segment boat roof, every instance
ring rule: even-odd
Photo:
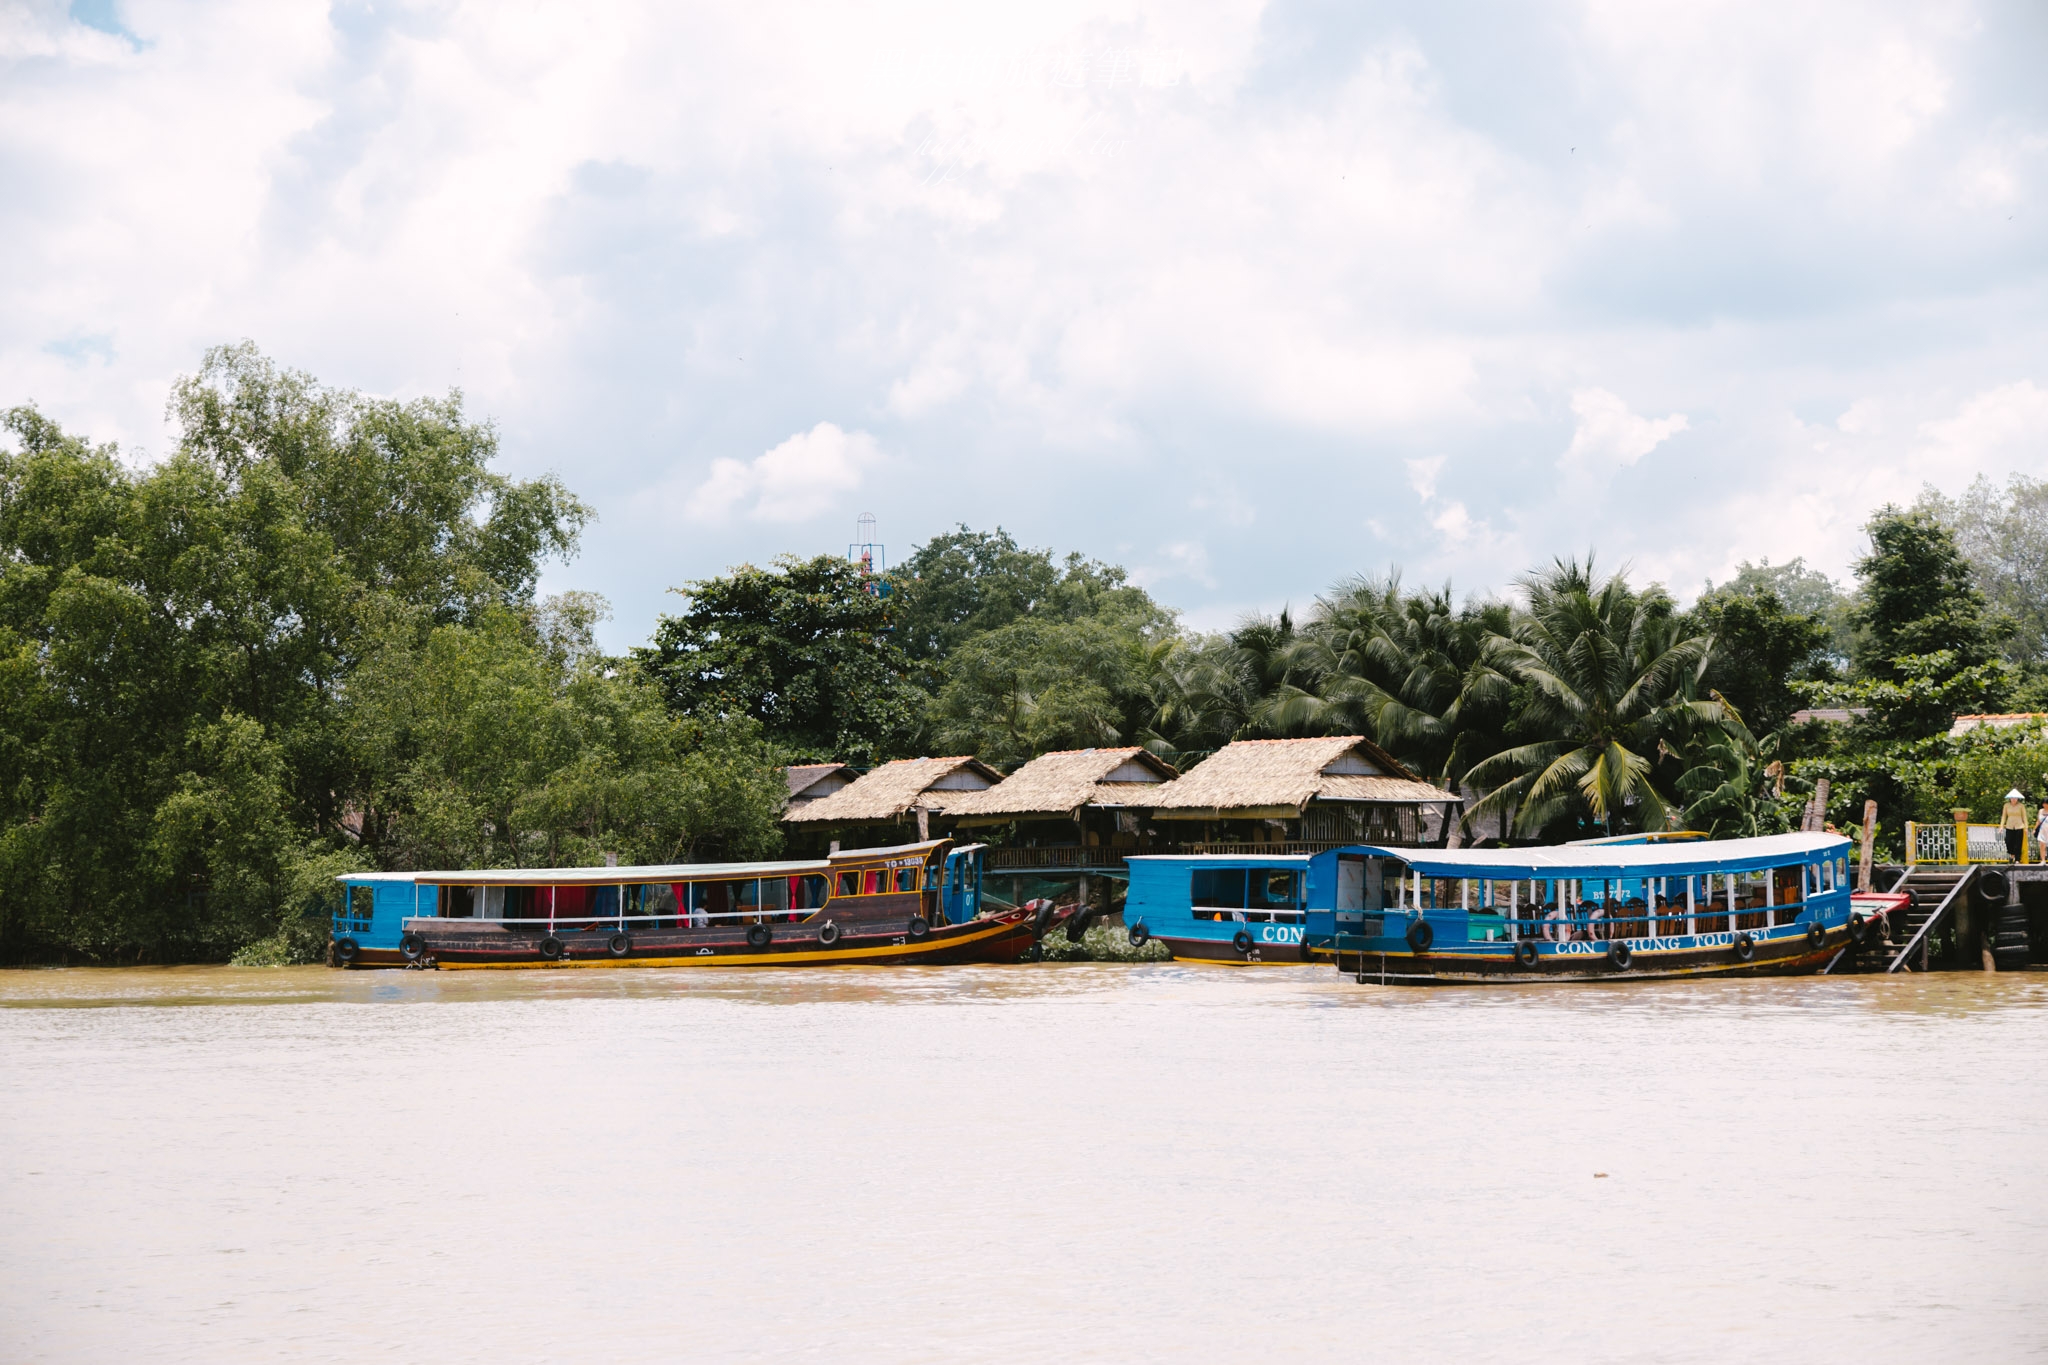
[[[341,882],[446,885],[600,885],[725,880],[826,873],[834,864],[927,853],[948,840],[936,839],[888,847],[850,849],[812,859],[726,863],[545,868],[510,868],[347,873],[335,878]],[[953,852],[974,851],[984,845],[955,846]]]
[[[1623,844],[1607,843],[1515,848],[1455,849],[1426,849],[1361,845],[1354,851],[1400,860],[1427,876],[1490,878],[1502,880],[1675,875],[1704,872],[1746,871],[1840,855],[1852,842],[1843,835],[1807,832],[1738,839]]]
[[[821,858],[762,862],[550,868],[514,868],[342,874],[336,880],[353,883],[389,882],[440,885],[598,885],[722,880],[822,873],[829,870],[830,861]]]

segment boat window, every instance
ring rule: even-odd
[[[644,885],[641,892],[642,913],[653,915],[674,915],[679,908],[675,884],[660,883]]]
[[[760,883],[761,909],[773,912],[787,911],[791,904],[791,884],[797,880],[793,878],[775,878],[766,880]]]
[[[439,890],[438,906],[440,918],[469,918],[475,915],[476,888],[463,886],[441,886]]]
[[[792,909],[805,910],[821,908],[825,901],[829,879],[823,875],[805,875],[788,878]]]
[[[1246,903],[1246,868],[1197,868],[1191,872],[1190,904],[1228,908],[1243,908]]]
[[[862,894],[869,895],[879,894],[887,890],[886,873],[883,869],[866,869],[862,875]]]
[[[918,890],[918,878],[919,868],[914,865],[897,869],[895,875],[895,890],[899,892],[913,892]]]
[[[1334,908],[1339,911],[1358,911],[1364,909],[1365,885],[1365,861],[1358,858],[1340,857],[1337,861],[1337,882]]]
[[[838,874],[836,894],[840,896],[854,896],[859,894],[860,873],[853,871],[843,871]]]
[[[1246,903],[1247,909],[1292,909],[1297,905],[1299,873],[1289,870],[1260,869],[1251,871],[1248,877],[1248,893]]]

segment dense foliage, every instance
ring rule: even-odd
[[[671,718],[634,670],[607,667],[587,650],[588,603],[549,608],[532,600],[542,560],[571,552],[589,512],[555,479],[516,481],[493,471],[495,432],[464,417],[458,396],[400,404],[325,387],[244,347],[216,349],[172,397],[181,439],[164,462],[136,469],[24,406],[5,414],[14,449],[0,452],[0,960],[158,961],[302,955],[325,937],[316,918],[338,870],[450,861],[525,862],[619,850],[773,846],[780,795],[772,754],[743,726],[691,728]]]

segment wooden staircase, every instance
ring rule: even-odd
[[[1884,972],[1928,971],[1931,942],[1934,931],[1951,918],[1962,903],[1979,868],[1975,866],[1912,865],[1889,890],[1909,892],[1914,899],[1903,913],[1891,917],[1887,941],[1879,946]]]

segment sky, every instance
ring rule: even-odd
[[[331,384],[404,399],[456,389],[499,429],[506,473],[558,473],[598,514],[575,561],[550,567],[542,587],[603,592],[611,649],[644,641],[675,585],[785,553],[843,553],[870,511],[891,563],[956,522],[1119,563],[1198,629],[1313,599],[1342,577],[1399,568],[1407,581],[1486,595],[1553,557],[1587,554],[1687,598],[1747,560],[1794,558],[1845,577],[1875,506],[2048,464],[2048,4],[1871,0],[1088,4],[354,3],[0,0],[0,404],[26,403],[143,464],[173,448],[164,400],[209,346],[243,339]]]

